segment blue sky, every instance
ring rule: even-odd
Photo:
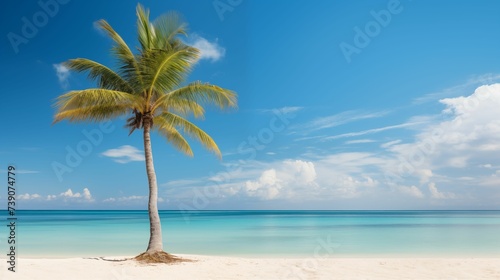
[[[189,25],[188,43],[200,48],[203,55],[189,79],[209,82],[237,91],[239,109],[222,112],[210,108],[205,120],[196,122],[216,140],[224,156],[222,162],[193,141],[194,159],[180,154],[158,136],[153,137],[154,161],[159,183],[160,209],[208,210],[213,209],[500,209],[500,84],[500,36],[499,3],[494,1],[318,1],[313,4],[308,1],[198,1],[142,1],[155,17],[172,9],[180,12]],[[1,78],[3,133],[0,141],[0,169],[3,174],[10,163],[17,167],[18,205],[25,209],[146,209],[147,188],[141,134],[128,135],[122,118],[103,124],[69,124],[65,122],[52,126],[54,98],[67,91],[95,86],[82,75],[68,72],[59,64],[71,58],[86,57],[112,66],[114,60],[108,55],[112,43],[93,26],[98,19],[106,19],[132,47],[137,45],[135,27],[135,1],[100,1],[42,0],[38,1],[3,1],[1,12]],[[5,205],[5,191],[0,196],[0,202]]]

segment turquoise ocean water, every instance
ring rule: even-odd
[[[335,257],[404,255],[411,256],[500,256],[500,211],[201,211],[197,212],[161,211],[165,249],[170,253],[242,256],[313,256],[316,250],[322,255]],[[25,211],[17,211],[17,229],[18,257],[77,257],[135,255],[146,249],[149,233],[147,211]],[[2,226],[0,241],[1,252],[7,252],[7,226]],[[1,223],[7,225],[5,210],[0,215]]]

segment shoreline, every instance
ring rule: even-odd
[[[467,253],[463,252],[459,253],[439,253],[427,252],[425,253],[389,253],[385,254],[377,253],[370,253],[362,254],[354,253],[350,254],[344,253],[337,254],[325,253],[324,256],[319,255],[319,258],[325,259],[471,259],[500,259],[500,253],[481,253],[473,252]],[[165,251],[170,254],[175,256],[216,257],[238,258],[249,259],[299,259],[318,258],[314,256],[314,251],[309,254],[263,254],[226,254],[212,254],[198,253],[194,254],[190,253],[178,253],[169,251]],[[18,258],[35,260],[40,259],[75,259],[98,258],[132,258],[144,252],[137,252],[139,253],[125,255],[121,254],[109,255],[92,254],[84,255],[53,255],[31,254],[26,254],[18,255]]]
[[[175,255],[194,261],[168,265],[162,264],[142,264],[132,260],[123,260],[130,257],[119,256],[107,257],[79,258],[20,258],[15,273],[7,271],[7,264],[0,265],[0,276],[10,279],[93,279],[165,279],[165,277],[172,279],[399,279],[403,278],[408,279],[500,279],[500,256],[494,257],[403,257],[339,257],[317,258],[269,257],[265,256],[259,258],[177,254]]]
[[[339,256],[331,256],[319,257],[319,259],[329,259],[335,260],[340,259],[451,259],[500,259],[500,256],[468,255],[470,256],[460,255],[383,255],[343,255]],[[179,257],[192,256],[206,258],[224,258],[247,259],[270,259],[268,260],[283,259],[297,260],[306,259],[318,259],[311,254],[310,256],[280,255],[273,256],[265,255],[257,256],[259,255],[215,255],[195,254],[197,255],[189,254],[170,254]],[[120,258],[128,259],[132,259],[137,255],[123,256],[107,256],[97,255],[95,256],[84,256],[80,257],[76,256],[27,256],[17,257],[17,259],[24,260],[55,260],[78,259],[122,259]],[[4,258],[0,258],[0,262],[6,259]]]

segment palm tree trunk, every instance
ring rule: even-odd
[[[161,225],[158,209],[157,203],[158,197],[158,190],[156,177],[153,160],[151,142],[150,134],[151,124],[151,118],[144,118],[144,131],[143,129],[144,137],[144,145],[145,153],[146,169],[148,178],[149,186],[149,198],[148,207],[150,226],[150,237],[148,247],[146,253],[152,253],[160,251],[163,251],[163,247]]]

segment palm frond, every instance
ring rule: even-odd
[[[114,90],[97,88],[90,89],[71,91],[58,97],[55,104],[59,111],[60,112],[66,110],[92,106],[126,106],[133,109],[139,106],[140,102],[140,98],[129,93]]]
[[[219,149],[217,145],[213,139],[209,135],[194,124],[183,118],[170,112],[166,112],[156,117],[155,118],[155,122],[157,118],[161,122],[163,122],[163,127],[169,127],[174,128],[183,132],[199,141],[204,147],[215,154],[221,159],[221,154]]]
[[[179,86],[185,78],[192,66],[194,61],[197,59],[198,53],[196,49],[189,47],[182,48],[169,51],[161,50],[150,50],[143,54],[140,62],[144,84],[144,86],[148,92],[148,101],[152,96],[154,91],[159,92],[167,92]]]
[[[71,122],[98,122],[112,119],[126,114],[131,109],[125,105],[90,105],[88,106],[71,109],[62,110],[57,113],[54,118],[53,124],[57,123],[63,120],[67,120]]]
[[[141,4],[138,3],[136,11],[137,17],[137,22],[138,38],[140,45],[141,43],[142,50],[148,50],[152,48],[155,35],[154,32],[154,28],[149,20],[149,10],[144,8]]]
[[[200,119],[204,118],[205,109],[201,105],[196,102],[192,100],[180,98],[168,98],[171,96],[168,94],[164,94],[154,102],[151,111],[154,115],[158,111],[164,112],[171,111],[186,117],[192,114],[196,118],[200,118]]]
[[[112,27],[107,21],[103,20],[99,20],[97,24],[100,29],[104,30],[109,37],[115,42],[115,44],[112,49],[113,54],[117,58],[118,66],[120,70],[120,73],[123,78],[128,81],[131,86],[135,88],[135,92],[139,92],[138,88],[142,85],[142,81],[140,79],[140,75],[136,57],[126,43],[122,38]]]
[[[92,80],[97,80],[99,87],[107,89],[112,89],[122,91],[133,91],[132,87],[117,73],[105,66],[97,62],[88,59],[80,58],[72,59],[65,63],[65,66],[72,70],[79,72],[89,71],[88,78]]]
[[[237,107],[237,95],[233,91],[229,90],[207,83],[202,83],[198,81],[188,84],[188,85],[174,90],[168,93],[170,100],[181,99],[189,100],[199,104],[211,104],[216,106],[222,109],[230,107]]]
[[[177,38],[179,35],[183,35],[187,36],[187,26],[181,19],[180,15],[175,12],[170,12],[157,18],[153,23],[155,35],[154,47],[158,49],[170,49],[176,45],[183,43]]]
[[[160,134],[166,138],[168,142],[172,144],[176,149],[185,154],[192,157],[193,155],[192,149],[187,141],[179,132],[176,128],[171,126],[171,124],[167,122],[164,118],[160,117],[156,117],[154,120],[155,125],[154,127]]]
[[[115,43],[115,47],[114,45],[113,51],[116,56],[127,63],[132,61],[135,59],[134,55],[128,46],[122,38],[111,26],[106,20],[99,20],[97,23],[98,27],[106,32],[106,33]]]

